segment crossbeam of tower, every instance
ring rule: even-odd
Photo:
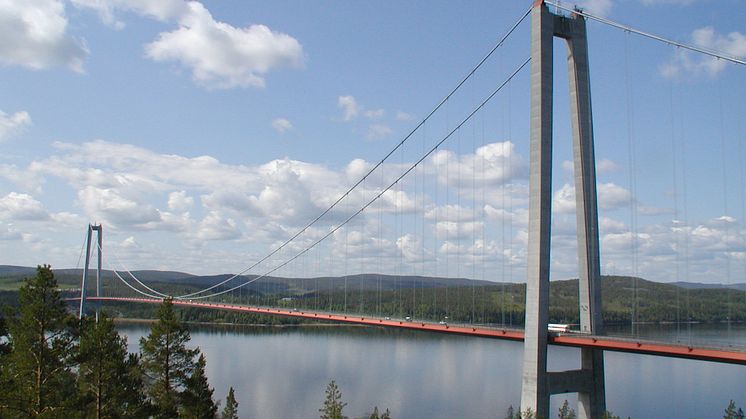
[[[586,348],[581,349],[581,368],[577,370],[554,372],[547,371],[547,362],[551,228],[553,115],[553,39],[558,36],[566,41],[568,50],[569,89],[572,125],[579,270],[579,304],[581,333],[602,335],[600,267],[597,202],[588,54],[585,19],[577,14],[566,16],[552,14],[542,0],[536,0],[531,13],[531,83],[529,219],[525,334],[521,410],[531,409],[540,418],[549,418],[549,402],[551,394],[578,392],[578,418],[599,418],[605,411],[604,363],[602,350]]]

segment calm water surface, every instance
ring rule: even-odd
[[[394,418],[503,418],[508,406],[520,404],[522,347],[520,343],[489,339],[366,327],[336,326],[267,328],[255,327],[191,326],[192,344],[199,347],[207,357],[207,372],[217,398],[224,399],[230,385],[234,387],[242,418],[317,418],[324,398],[325,387],[330,380],[336,380],[346,403],[345,413],[351,417],[362,417],[376,406],[390,409]],[[608,408],[620,417],[645,418],[719,418],[731,398],[746,410],[746,367],[658,357],[607,352],[605,360]],[[696,325],[682,333],[680,326],[647,326],[634,332],[644,336],[665,336],[676,339],[697,339],[704,336],[746,345],[746,327],[742,325],[729,327]],[[579,350],[572,348],[551,347],[549,358],[550,368],[555,370],[579,368]],[[128,336],[131,351],[136,351],[139,338],[149,332],[149,325],[121,324],[118,328]],[[562,395],[552,397],[552,411],[556,412],[565,397],[573,403],[574,397]]]

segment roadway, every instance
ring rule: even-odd
[[[413,320],[384,318],[370,316],[333,313],[298,309],[277,308],[174,299],[172,303],[176,306],[212,309],[300,318],[384,327],[391,327],[432,332],[456,334],[519,341],[524,341],[524,331],[519,329],[499,328],[480,326],[456,325]],[[734,348],[702,347],[619,337],[583,335],[576,333],[566,333],[562,334],[549,334],[549,344],[582,348],[593,348],[621,352],[681,358],[723,363],[746,365],[746,348]],[[162,300],[145,298],[111,297],[87,297],[88,301],[114,302],[112,301],[155,304],[160,304]],[[67,301],[79,301],[81,298],[71,298]]]

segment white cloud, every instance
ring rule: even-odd
[[[41,203],[30,195],[21,193],[11,192],[0,199],[0,218],[7,220],[34,220],[36,221],[49,219],[49,215]]]
[[[194,199],[188,195],[186,191],[178,191],[172,192],[169,195],[167,204],[169,209],[173,211],[184,212],[188,211],[194,204]]]
[[[728,63],[724,60],[680,49],[676,49],[676,55],[668,62],[660,66],[660,74],[667,78],[676,78],[688,75],[700,75],[704,74],[712,77],[723,71]],[[691,35],[692,43],[697,46],[708,50],[715,51],[733,57],[742,59],[746,57],[746,35],[735,31],[725,35],[717,34],[713,27],[708,26],[694,30]]]
[[[201,240],[230,240],[239,238],[241,234],[240,230],[237,225],[236,221],[231,218],[226,218],[218,212],[212,211],[200,222],[196,233],[196,237]]]
[[[124,27],[124,23],[116,18],[115,13],[119,10],[132,12],[152,18],[161,21],[166,21],[177,20],[186,13],[188,13],[189,9],[187,2],[182,0],[160,0],[156,1],[148,0],[71,0],[72,4],[76,7],[84,9],[90,9],[96,11],[103,22],[115,28],[120,29]]]
[[[615,210],[629,205],[631,198],[631,194],[628,190],[613,183],[598,183],[597,190],[598,208],[606,210]],[[574,185],[564,184],[559,190],[554,193],[553,198],[552,207],[553,211],[560,213],[574,213],[576,209],[575,206],[576,201]]]
[[[67,34],[67,19],[63,2],[59,0],[26,0],[22,1],[0,1],[0,63],[7,65],[17,65],[37,70],[58,66],[65,67],[77,72],[83,72],[83,63],[88,53],[84,40],[75,38]]]
[[[283,134],[288,131],[294,128],[292,124],[288,119],[284,118],[276,118],[271,122],[272,126],[279,134]]]
[[[179,28],[173,31],[159,34],[158,39],[145,46],[146,55],[156,61],[175,61],[192,70],[193,80],[198,84],[208,88],[225,89],[240,87],[265,87],[264,75],[271,70],[284,67],[299,67],[303,65],[303,50],[301,44],[294,38],[286,34],[273,31],[266,26],[257,24],[242,28],[237,28],[224,22],[216,21],[207,9],[200,2],[188,2],[189,11],[183,14],[179,20]]]
[[[23,131],[30,126],[32,123],[30,115],[25,111],[20,111],[8,116],[4,111],[0,111],[0,143]]]
[[[357,117],[359,113],[360,109],[358,104],[356,100],[353,96],[348,95],[346,96],[338,96],[338,107],[342,109],[344,113],[343,120],[345,121],[349,121]]]
[[[373,124],[368,128],[367,138],[370,140],[377,140],[385,138],[392,134],[392,130],[387,126],[383,124]]]

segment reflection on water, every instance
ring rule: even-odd
[[[224,399],[229,386],[234,386],[242,417],[261,418],[318,418],[326,384],[333,379],[338,383],[347,406],[344,412],[351,417],[359,417],[371,411],[374,406],[390,409],[395,418],[502,418],[509,405],[517,406],[520,402],[522,344],[514,342],[402,330],[351,326],[257,327],[192,326],[192,342],[208,356],[207,372],[217,398]],[[607,402],[609,409],[622,417],[695,418],[720,417],[730,398],[746,409],[746,367],[619,353],[606,353]],[[549,358],[550,370],[579,368],[578,349],[552,347]],[[128,336],[131,351],[136,351],[139,337],[148,333],[148,325],[123,324],[118,327]],[[552,410],[556,411],[565,398],[574,402],[574,397],[554,396]],[[746,342],[746,328],[741,327],[740,337],[731,330],[725,330],[734,339]],[[723,330],[703,328],[697,333],[710,333],[715,337],[722,337]],[[648,329],[646,333],[660,335],[673,332],[664,327],[659,330]]]

